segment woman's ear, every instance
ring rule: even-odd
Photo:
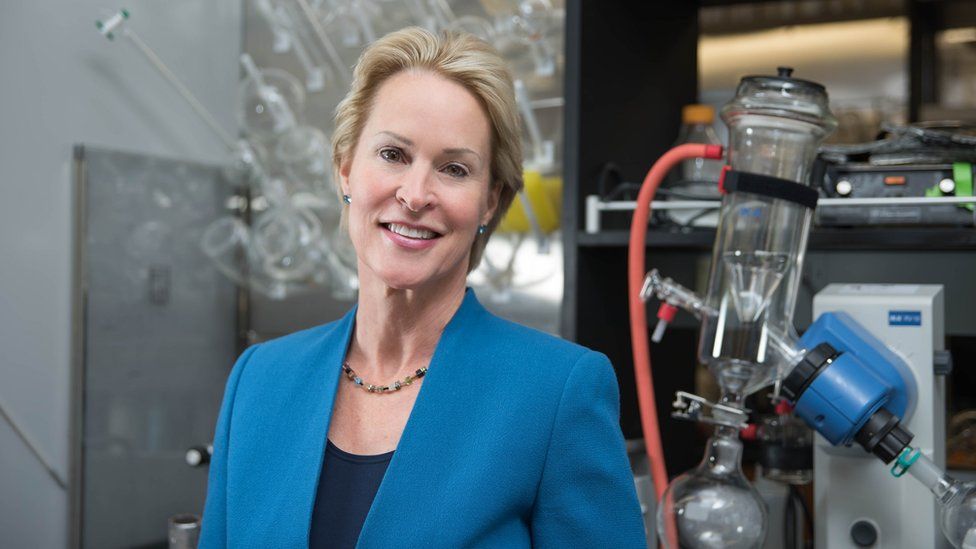
[[[339,172],[340,180],[339,184],[343,195],[350,195],[349,176],[351,169],[351,160],[341,160]]]
[[[487,225],[494,216],[498,206],[503,183],[497,181],[492,184],[487,197],[487,209],[482,224]]]

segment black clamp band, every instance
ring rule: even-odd
[[[794,404],[802,394],[823,369],[841,354],[825,341],[815,347],[805,355],[789,373],[784,380],[781,387],[784,395]]]
[[[812,210],[816,208],[819,194],[815,189],[792,181],[766,175],[731,170],[727,168],[723,171],[719,186],[720,190],[724,193],[739,191],[793,202]]]
[[[788,471],[804,471],[813,469],[813,451],[812,446],[789,446],[780,441],[764,441],[760,448],[759,461],[765,471],[776,469]]]
[[[855,435],[855,440],[867,451],[873,454],[887,464],[896,458],[910,443],[915,436],[906,428],[901,426],[899,418],[884,408],[881,408],[874,413],[860,430]]]

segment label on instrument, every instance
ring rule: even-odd
[[[921,326],[922,320],[921,315],[921,311],[889,311],[888,316],[888,320],[889,326]]]
[[[847,295],[880,295],[915,295],[921,288],[921,286],[910,284],[846,284],[836,290],[838,294]]]

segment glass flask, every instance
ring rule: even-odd
[[[302,181],[293,179],[288,177],[267,177],[261,180],[259,187],[261,198],[271,206],[288,206],[292,204],[300,197],[312,192],[312,188]]]
[[[339,44],[347,48],[356,48],[365,46],[366,42],[361,35],[359,26],[357,24],[355,15],[350,12],[354,7],[350,2],[328,1],[319,6],[317,15],[328,32],[339,37]]]
[[[708,548],[741,549],[761,547],[765,537],[767,510],[763,500],[744,475],[741,468],[742,444],[738,437],[738,428],[719,424],[707,443],[704,458],[698,467],[675,478],[669,485],[658,506],[657,523],[658,538],[668,549],[687,548]]]
[[[717,314],[704,316],[698,350],[699,360],[707,365],[725,392],[746,395],[772,382],[777,375],[777,364],[769,355],[769,330],[789,333],[813,210],[793,201],[738,190],[724,195],[713,252],[706,306]],[[781,69],[779,76],[752,76],[743,78],[732,101],[722,108],[722,117],[730,131],[728,162],[730,170],[785,180],[783,188],[791,182],[808,186],[810,173],[819,143],[836,127],[836,120],[829,111],[827,94],[822,85],[790,77],[792,69]]]
[[[286,71],[270,68],[249,70],[250,75],[240,84],[240,95],[239,114],[242,125],[249,134],[262,141],[270,141],[293,127],[304,109],[305,95],[302,86],[296,78]]]
[[[332,167],[329,138],[321,131],[311,126],[302,125],[294,127],[287,131],[279,138],[275,150],[275,156],[282,164],[285,172],[290,179],[303,183],[316,192],[326,196],[332,197],[335,193],[330,184],[331,178],[330,171]]]
[[[271,278],[281,281],[301,281],[309,278],[313,273],[317,263],[320,259],[318,250],[312,244],[321,238],[321,227],[318,218],[306,209],[286,206],[278,206],[265,211],[255,221],[253,231],[254,252],[262,268]]]
[[[308,252],[317,262],[314,269],[310,274],[310,280],[317,284],[327,285],[333,298],[342,301],[348,301],[354,299],[358,290],[357,259],[355,251],[346,231],[340,228],[342,209],[334,192],[329,196],[318,194],[303,193],[292,197],[291,206],[314,215],[321,230],[321,236],[309,244],[313,249]]]
[[[555,61],[556,53],[545,38],[552,25],[553,15],[553,8],[550,0],[522,0],[517,6],[515,15],[511,18],[511,33],[517,39],[528,45],[534,62],[536,75],[541,77],[552,76],[555,70]]]
[[[527,42],[535,42],[543,39],[551,26],[553,9],[550,0],[524,0],[518,3],[515,19],[515,23],[518,36]]]
[[[248,252],[250,245],[250,233],[248,228],[241,219],[233,216],[224,216],[211,223],[202,234],[200,244],[202,251],[209,257],[220,272],[238,284],[245,284],[247,279],[247,269],[246,264]]]
[[[226,216],[213,221],[205,230],[201,238],[200,245],[204,253],[212,259],[217,270],[238,285],[245,286],[257,292],[275,299],[283,299],[288,293],[288,286],[270,278],[254,260],[253,245],[250,229],[238,217]]]
[[[247,139],[242,138],[237,141],[231,152],[233,159],[233,163],[225,168],[224,177],[229,181],[241,181],[247,184],[259,184],[268,174],[267,166],[268,154],[263,146]]]
[[[793,415],[788,405],[781,407],[786,402],[781,402],[777,407],[777,414],[763,417],[758,428],[758,438],[761,442],[760,463],[763,469],[763,476],[776,481],[796,485],[807,484],[813,480],[813,431],[799,418]]]
[[[961,482],[952,478],[917,449],[908,446],[901,454],[892,470],[896,476],[901,476],[906,471],[930,490],[935,496],[941,506],[940,521],[944,535],[954,547],[964,549],[976,549],[976,482]]]

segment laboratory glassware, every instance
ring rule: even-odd
[[[698,158],[684,160],[679,167],[670,174],[662,186],[668,191],[664,198],[673,199],[704,200],[712,199],[721,200],[718,184],[723,165],[723,161]],[[713,106],[701,104],[689,104],[682,107],[682,123],[674,146],[689,143],[696,143],[710,145],[721,145],[721,141],[712,126],[715,114]]]
[[[241,55],[241,64],[245,69],[247,76],[240,86],[239,118],[241,123],[247,132],[259,140],[266,142],[280,136],[297,125],[299,117],[304,110],[305,100],[304,89],[294,76],[285,71],[273,68],[259,69],[247,53]]]
[[[781,401],[777,406],[777,413],[762,417],[757,427],[757,437],[761,444],[760,462],[763,467],[762,474],[769,479],[790,484],[807,484],[813,480],[813,431],[799,418],[794,415],[785,401]]]
[[[760,547],[764,539],[767,511],[764,502],[742,472],[741,463],[743,445],[738,436],[738,428],[726,425],[718,425],[706,445],[706,453],[698,467],[679,476],[671,483],[658,505],[657,527],[659,540],[669,549],[694,548],[752,549]]]
[[[320,50],[311,39],[309,31],[303,26],[297,7],[285,0],[255,0],[254,4],[257,11],[267,22],[273,33],[272,49],[277,53],[293,51],[305,71],[305,84],[308,91],[318,91],[324,88],[326,81],[334,79],[334,71],[325,60]]]
[[[657,490],[664,497],[667,476],[660,444],[649,364],[644,300],[652,292],[664,301],[658,318],[667,323],[678,306],[685,306],[701,320],[698,356],[718,381],[722,393],[721,402],[715,406],[699,398],[713,413],[688,414],[691,419],[730,426],[718,409],[742,411],[745,396],[776,380],[792,363],[770,349],[770,333],[792,334],[792,316],[802,262],[817,192],[808,186],[808,177],[819,142],[837,125],[829,110],[826,91],[819,84],[793,78],[791,69],[782,68],[776,76],[753,76],[742,79],[734,99],[722,109],[722,116],[730,131],[730,147],[720,183],[724,195],[713,252],[707,296],[701,300],[691,291],[653,275],[643,278],[648,207],[666,172],[678,162],[694,157],[721,158],[723,149],[716,145],[685,144],[668,151],[651,169],[639,193],[631,229],[628,275],[632,336],[642,419]],[[670,544],[696,546],[695,530],[681,529],[683,510],[661,504],[659,537]],[[708,498],[709,485],[682,483],[691,500]],[[740,511],[734,507],[718,507],[710,520],[719,523]],[[764,530],[765,513],[759,513],[759,532]],[[715,480],[734,487],[734,477]]]
[[[829,111],[827,94],[822,85],[791,77],[792,69],[781,68],[777,76],[754,76],[743,78],[732,101],[722,108],[722,117],[729,129],[728,170],[712,258],[706,306],[718,314],[703,316],[698,351],[699,360],[707,365],[724,391],[744,396],[773,382],[787,365],[770,360],[768,349],[769,332],[789,333],[817,192],[809,187],[809,176],[819,143],[836,127],[836,120]]]
[[[517,5],[515,14],[511,17],[512,34],[517,38],[529,46],[535,66],[535,73],[539,76],[553,76],[555,69],[556,53],[546,38],[553,21],[553,7],[549,0],[523,0]]]
[[[331,171],[332,165],[330,151],[331,147],[329,138],[320,130],[311,126],[301,125],[292,128],[286,132],[278,139],[275,149],[275,156],[281,163],[289,179],[302,183],[310,189],[324,197],[334,197],[334,191],[331,187]]]
[[[248,251],[250,247],[250,232],[246,224],[239,218],[232,216],[224,216],[210,223],[204,231],[201,238],[200,246],[205,255],[209,257],[220,272],[238,284],[242,285],[246,284]]]
[[[253,233],[254,251],[261,265],[271,278],[282,281],[302,281],[311,276],[319,258],[317,249],[312,245],[323,236],[319,219],[306,209],[285,205],[270,208],[258,215],[254,223]]]
[[[702,158],[694,158],[682,162],[680,166],[670,174],[663,184],[666,194],[662,189],[663,198],[670,200],[720,200],[721,196],[718,186],[719,179],[723,165],[722,161]],[[721,141],[713,128],[715,112],[713,106],[701,104],[690,104],[682,107],[682,125],[679,131],[675,146],[687,143],[696,143],[710,145],[721,145]],[[696,226],[713,227],[717,225],[718,211],[714,209],[681,209],[677,210],[665,210],[662,214],[671,221],[682,226]]]
[[[894,476],[901,476],[906,472],[926,487],[933,493],[940,505],[940,520],[943,533],[954,547],[964,549],[976,549],[976,482],[963,482],[953,479],[919,450],[909,446],[902,451],[892,469]]]
[[[487,20],[481,17],[469,15],[465,15],[457,18],[448,26],[449,30],[456,32],[463,32],[471,34],[490,44],[494,44],[496,33],[494,26]]]

